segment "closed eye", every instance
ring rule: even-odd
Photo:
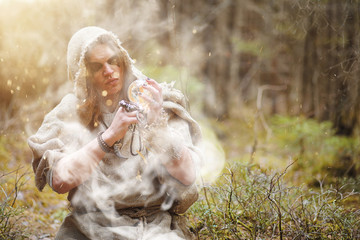
[[[112,56],[114,57],[109,58],[107,62],[107,63],[111,65],[115,65],[119,66],[120,62],[119,58],[116,56]]]
[[[103,66],[103,64],[102,63],[94,62],[90,62],[89,64],[88,62],[88,67],[91,72],[94,73],[98,72]],[[120,65],[120,60],[118,56],[113,56],[106,61],[106,62],[111,65],[118,66]]]
[[[103,65],[100,63],[94,62],[90,62],[88,65],[89,68],[91,72],[95,73],[95,72],[99,71],[102,67]]]

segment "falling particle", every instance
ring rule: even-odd
[[[80,107],[79,103],[78,105],[77,103],[76,108],[79,109]]]
[[[105,97],[109,94],[108,93],[105,89],[103,92],[102,90],[102,96]]]
[[[197,32],[198,31],[194,28],[192,31],[193,34],[196,34]]]
[[[11,80],[7,80],[7,86],[11,87],[10,86],[12,85],[12,81]]]
[[[107,101],[106,99],[106,104],[107,106],[111,106],[113,104],[112,100],[108,99]]]
[[[26,118],[26,122],[29,122],[29,118]]]
[[[142,178],[139,170],[137,173],[136,179],[141,182],[142,180]]]
[[[160,51],[158,50],[156,50],[156,54],[159,55],[160,55]]]
[[[12,93],[10,94],[14,94],[14,90],[9,91]]]
[[[98,127],[98,122],[96,121],[95,120],[94,125],[95,128]]]
[[[119,78],[120,77],[120,73],[118,72],[113,72],[115,73],[111,76],[114,78]]]
[[[36,88],[34,84],[32,84],[32,88],[35,89]]]
[[[139,151],[136,152],[140,155],[138,156],[142,156],[141,157],[144,161],[144,162],[147,166],[148,161],[147,163],[147,160],[143,154]]]
[[[2,62],[4,62],[4,59],[2,57],[0,60]]]
[[[21,87],[20,89],[20,86],[17,86],[16,89],[18,91],[20,91]]]
[[[212,54],[210,51],[208,54],[209,58]]]

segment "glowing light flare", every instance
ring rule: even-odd
[[[106,99],[106,104],[107,106],[111,106],[113,103],[114,102],[110,99],[108,99],[107,101]]]
[[[204,134],[203,139],[198,146],[202,154],[202,161],[204,161],[200,163],[200,171],[201,179],[198,179],[198,181],[204,181],[198,184],[206,184],[214,182],[221,174],[224,167],[225,161],[225,153],[221,145],[214,132],[209,128],[202,125],[201,127]]]
[[[202,152],[204,160],[204,162],[200,169],[200,173],[203,181],[203,183],[211,183],[215,181],[221,174],[224,166],[225,160],[225,154],[221,146],[213,142],[204,140],[199,146]]]
[[[48,84],[49,83],[49,79],[47,78],[43,78],[42,80],[43,84]]]
[[[109,94],[108,93],[105,89],[103,92],[102,90],[102,96],[105,97]]]

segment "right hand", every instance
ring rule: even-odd
[[[114,143],[124,137],[128,129],[131,124],[136,124],[138,121],[136,116],[137,112],[138,111],[128,112],[120,106],[110,126],[109,127],[102,135],[103,140],[110,146],[113,146]]]

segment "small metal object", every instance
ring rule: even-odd
[[[146,123],[146,116],[144,112],[136,103],[130,102],[123,100],[122,99],[119,103],[120,106],[124,108],[127,112],[130,112],[137,111],[136,116],[140,124],[142,124]],[[132,156],[134,156],[138,155],[137,151],[133,151],[133,144],[135,133],[136,126],[135,124],[129,127],[129,128],[132,132],[130,147],[130,152]],[[122,146],[122,144],[115,144],[114,146],[115,154],[119,157],[125,158],[121,155],[120,150]],[[141,138],[139,134],[139,152],[141,151],[142,147]]]
[[[116,142],[113,146],[114,151],[115,155],[116,155],[120,158],[125,158],[125,159],[128,157],[123,156],[120,151],[122,147],[123,143],[122,145],[122,138],[121,140]]]
[[[124,108],[127,112],[140,111],[141,111],[140,107],[134,103],[125,101],[126,100],[121,100],[119,103],[120,106]]]
[[[126,101],[125,100],[121,100],[119,103],[120,106],[124,108],[127,112],[130,112],[137,111],[136,116],[139,122],[143,125],[145,125],[146,121],[146,115],[141,107],[135,103]]]

